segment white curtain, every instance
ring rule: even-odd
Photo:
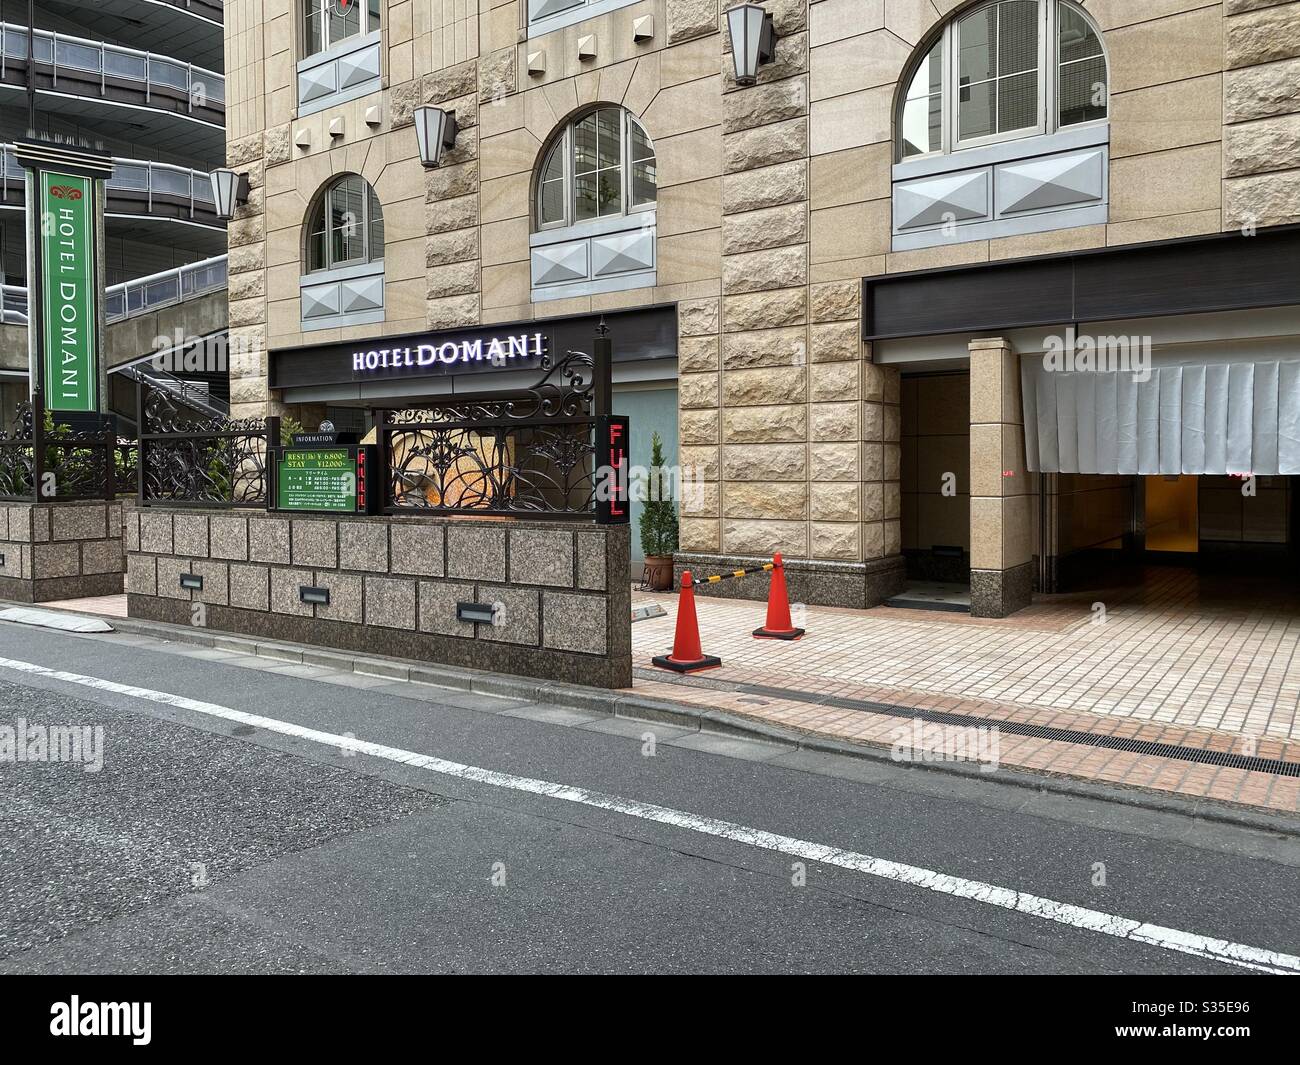
[[[1144,380],[1132,372],[1074,372],[1045,370],[1041,359],[1027,358],[1021,361],[1028,469],[1038,472],[1100,474],[1254,474],[1259,476],[1300,474],[1300,360],[1154,366]]]

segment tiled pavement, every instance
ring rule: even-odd
[[[670,649],[676,613],[675,594],[634,593],[634,605],[660,603],[668,616],[636,622],[632,628],[636,694],[714,709],[809,734],[879,747],[891,748],[907,718],[818,702],[827,697],[970,715],[973,719],[1012,722],[1300,763],[1300,590],[1270,581],[1199,578],[1188,570],[1164,568],[1149,570],[1140,584],[1077,596],[1039,597],[1032,607],[1004,620],[972,619],[962,614],[881,607],[866,611],[808,608],[799,622],[809,630],[799,642],[757,641],[749,633],[763,620],[763,603],[707,597],[696,599],[705,651],[723,658],[723,667],[684,679],[651,666],[649,658]],[[1043,773],[1293,813],[1300,811],[1300,777],[1002,733],[999,764]],[[125,596],[43,605],[125,617]]]
[[[71,599],[37,604],[37,608],[61,609],[76,612],[93,614],[106,617],[127,617],[127,598],[125,594]]]
[[[701,597],[697,601],[704,652],[722,657],[723,667],[694,676],[684,684],[648,661],[671,646],[676,613],[674,595],[636,593],[633,605],[659,602],[669,616],[634,623],[633,641],[638,693],[710,706],[784,727],[855,743],[891,747],[906,718],[816,703],[827,696],[1066,729],[1300,763],[1300,590],[1270,581],[1203,578],[1183,569],[1150,569],[1141,584],[1078,596],[1038,597],[1032,607],[1006,620],[972,619],[961,614],[887,608],[859,611],[810,608],[799,621],[809,632],[800,642],[756,641],[749,633],[764,619],[762,603]],[[1000,737],[1000,763],[1017,768],[1295,813],[1300,807],[1300,778],[1006,733]],[[741,685],[763,687],[762,693],[734,690]]]

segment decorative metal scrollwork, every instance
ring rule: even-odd
[[[33,411],[31,402],[23,401],[16,406],[14,427],[11,433],[0,432],[0,497],[12,499],[22,499],[35,498],[34,477]]]
[[[166,390],[150,388],[144,402],[144,428],[148,438],[144,453],[143,489],[146,500],[244,505],[267,502],[267,459],[266,420],[259,418],[233,419],[201,413],[179,402]]]
[[[134,446],[120,443],[102,431],[75,431],[64,425],[53,424],[45,414],[38,425],[36,407],[30,402],[22,402],[17,408],[14,429],[9,433],[0,432],[0,497],[27,500],[69,500],[102,498],[127,491],[134,485]]]
[[[263,418],[235,419],[201,412],[179,400],[177,396],[165,389],[149,387],[144,404],[145,431],[149,433],[212,434],[232,432],[241,433],[265,433],[266,423]]]
[[[563,358],[550,367],[541,379],[528,389],[503,395],[501,399],[478,397],[472,401],[450,401],[421,407],[393,411],[391,421],[395,424],[420,423],[471,423],[590,417],[593,412],[595,375],[593,355],[568,350]]]
[[[596,453],[594,438],[595,364],[592,355],[569,351],[531,388],[496,398],[483,396],[391,412],[384,425],[390,468],[389,499],[392,507],[453,512],[489,512],[563,516],[589,513],[594,506]]]
[[[31,440],[33,436],[34,416],[33,405],[28,399],[17,403],[15,410],[14,428],[11,434],[0,430],[0,441],[8,441]]]

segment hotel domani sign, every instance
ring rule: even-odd
[[[40,188],[42,267],[41,284],[43,336],[44,404],[50,410],[94,412],[97,408],[97,379],[95,299],[94,214],[94,181],[86,177],[45,171],[39,173]]]
[[[510,369],[540,366],[549,349],[546,335],[539,332],[503,335],[477,336],[470,338],[388,347],[372,347],[352,352],[351,360],[353,373],[361,376],[380,375],[396,371],[428,369],[436,366],[447,367],[450,372],[493,368]]]
[[[40,388],[45,409],[58,412],[98,412],[100,404],[100,318],[98,181],[112,175],[112,161],[105,153],[59,144],[20,142],[15,147],[16,160],[32,173],[30,185],[38,211],[27,227],[39,286],[39,313],[32,316],[31,375],[34,389]]]
[[[616,363],[676,358],[677,326],[675,305],[662,305],[591,315],[548,318],[399,335],[379,335],[362,339],[271,350],[268,354],[269,388],[285,390],[289,402],[313,401],[320,396],[296,394],[292,390],[340,386],[358,390],[362,395],[379,396],[400,393],[387,387],[401,385],[400,396],[413,396],[426,380],[432,392],[445,392],[449,380],[462,379],[466,389],[482,388],[488,378],[499,376],[523,387],[532,383],[526,376],[547,368],[550,358],[560,359],[566,351],[591,351],[598,324],[605,317],[614,341]],[[511,371],[524,371],[524,377],[516,378]]]

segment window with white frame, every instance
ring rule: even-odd
[[[303,58],[308,57],[324,51],[350,38],[364,35],[379,29],[381,0],[301,0],[303,15]]]
[[[527,0],[527,19],[529,37],[536,37],[634,4],[639,0]]]
[[[1099,31],[1080,7],[1069,0],[990,0],[950,20],[918,63],[909,71],[897,116],[897,156],[899,160],[944,153],[1104,121],[1108,113],[1108,66]]]
[[[537,182],[535,214],[537,230],[557,229],[592,220],[628,215],[654,208],[656,200],[656,164],[654,148],[646,131],[632,115],[620,107],[603,107],[590,111],[569,124],[554,142],[543,163]]]
[[[373,188],[359,175],[347,175],[333,182],[320,197],[310,216],[307,232],[307,272],[311,273],[383,261],[384,256],[384,224],[381,206]]]

